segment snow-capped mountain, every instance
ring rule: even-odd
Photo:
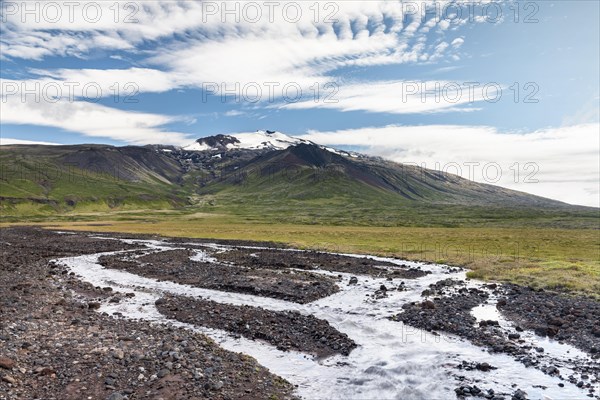
[[[190,151],[217,151],[221,152],[231,150],[284,150],[292,146],[303,144],[315,145],[323,149],[339,155],[354,157],[358,157],[359,153],[348,152],[317,144],[308,140],[303,139],[287,135],[278,131],[262,130],[249,133],[238,133],[226,135],[221,134],[198,139],[197,141],[190,145],[183,147],[183,150]]]
[[[184,147],[184,150],[193,151],[221,151],[237,149],[260,150],[282,150],[294,145],[301,144],[313,144],[311,141],[293,137],[277,131],[267,131],[259,130],[252,133],[238,133],[230,135],[217,135],[199,139],[191,145]]]
[[[225,204],[248,204],[259,198],[266,198],[265,204],[275,204],[282,209],[293,207],[300,201],[321,205],[324,198],[343,202],[337,207],[355,206],[354,199],[361,198],[359,204],[369,204],[373,207],[390,207],[389,202],[396,202],[400,205],[436,204],[441,207],[447,205],[505,207],[534,207],[557,208],[572,207],[559,202],[503,188],[470,181],[439,171],[422,169],[415,166],[399,164],[379,158],[336,150],[277,132],[260,131],[253,133],[219,135],[203,138],[187,148],[157,145],[116,147],[90,144],[70,146],[17,145],[7,146],[2,155],[11,162],[11,168],[17,168],[21,159],[40,159],[57,170],[67,164],[85,172],[93,179],[95,191],[86,198],[81,193],[89,193],[88,179],[75,180],[83,186],[59,187],[58,193],[68,193],[56,199],[30,197],[29,189],[42,185],[33,178],[25,180],[9,174],[9,187],[24,188],[13,192],[23,194],[10,200],[40,204],[54,203],[57,210],[65,204],[69,207],[83,201],[121,204],[114,199],[131,199],[132,204],[170,203],[181,207],[205,195],[212,200],[214,195]],[[115,176],[124,185],[116,185],[106,177]]]

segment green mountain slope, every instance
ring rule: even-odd
[[[495,186],[477,183],[453,175],[395,163],[376,158],[330,151],[314,144],[299,144],[283,150],[236,150],[192,151],[166,146],[118,147],[95,145],[61,146],[1,146],[0,151],[0,208],[3,218],[55,213],[145,209],[175,209],[230,214],[252,220],[266,220],[280,222],[412,226],[511,225],[517,223],[548,226],[598,227],[598,209],[579,207]]]
[[[116,208],[157,208],[183,205],[182,201],[185,197],[181,187],[177,183],[183,173],[179,163],[150,149],[141,147],[117,147],[94,145],[68,146],[1,146],[0,151],[0,205],[4,214],[24,214],[32,212],[50,213],[76,209],[80,211],[108,210]]]
[[[221,167],[213,179],[206,179],[213,166],[203,173],[202,184],[196,190],[203,199],[209,198],[210,202],[203,201],[202,210],[233,214],[258,221],[267,219],[275,222],[346,224],[389,226],[440,226],[505,225],[526,224],[530,226],[599,227],[598,209],[573,206],[560,202],[495,186],[472,182],[453,175],[394,163],[370,157],[349,157],[332,153],[314,146],[301,144],[281,151],[264,153],[249,160],[232,162],[222,161],[217,164]]]

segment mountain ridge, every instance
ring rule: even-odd
[[[545,215],[554,211],[596,213],[596,209],[574,205],[496,186],[471,181],[452,174],[394,162],[380,158],[341,151],[273,131],[258,131],[251,136],[233,135],[218,135],[197,139],[198,147],[156,145],[119,147],[106,145],[0,145],[0,211],[7,215],[15,215],[33,208],[36,213],[67,212],[77,210],[104,211],[143,208],[194,208],[261,215],[278,212],[282,215],[301,212],[319,219],[318,215],[344,217],[344,208],[362,217],[384,212],[381,216],[417,213],[420,221],[425,221],[430,212],[442,213],[444,209],[461,210],[459,214],[467,218],[474,208],[492,218],[492,209],[518,210],[526,215],[528,209]]]

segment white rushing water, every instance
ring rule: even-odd
[[[247,354],[255,358],[274,373],[297,385],[297,394],[306,399],[375,399],[421,399],[428,400],[457,398],[453,389],[462,384],[476,385],[483,390],[492,389],[508,398],[518,388],[524,390],[530,399],[585,399],[588,392],[556,377],[549,376],[537,369],[528,368],[508,355],[491,354],[468,342],[452,336],[443,335],[439,336],[390,320],[389,317],[400,312],[403,303],[422,300],[421,293],[432,283],[449,278],[465,280],[465,272],[449,272],[448,267],[403,261],[400,263],[432,272],[422,278],[404,280],[407,291],[387,291],[387,297],[375,299],[371,296],[382,284],[391,285],[387,279],[356,275],[359,281],[358,285],[346,285],[351,275],[318,270],[310,272],[337,276],[342,275],[341,292],[308,304],[300,304],[264,297],[198,288],[139,276],[127,272],[104,268],[98,262],[99,256],[131,252],[125,251],[57,259],[83,280],[96,286],[109,287],[124,293],[134,293],[135,297],[123,299],[119,304],[105,302],[100,310],[110,314],[119,313],[127,318],[140,319],[189,327],[208,335],[226,349]],[[217,302],[235,305],[250,305],[276,311],[292,310],[326,320],[333,326],[353,339],[359,346],[348,356],[336,356],[321,360],[296,352],[283,352],[268,344],[237,337],[224,331],[192,326],[167,319],[159,313],[153,303],[165,293],[210,299]],[[545,348],[547,357],[555,357],[561,364],[561,371],[575,358],[591,362],[587,355],[570,346],[539,338],[530,332],[522,332],[522,338]],[[494,299],[486,304],[473,310],[473,315],[480,319],[491,319],[499,321],[502,329],[510,330],[513,326],[496,312]],[[464,360],[477,363],[486,362],[498,368],[488,372],[459,370],[454,367]],[[157,241],[129,240],[129,243],[143,244],[152,252],[183,247]],[[198,249],[192,259],[202,261],[217,261],[207,253]],[[227,245],[205,245],[209,248],[227,251]],[[399,260],[372,257],[377,260],[400,264]],[[466,380],[461,383],[456,378],[457,374],[465,376]],[[562,381],[566,387],[558,386]]]

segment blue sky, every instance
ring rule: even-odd
[[[400,161],[442,169],[453,162],[463,166],[471,161],[482,164],[475,179],[579,204],[598,206],[599,96],[599,2],[591,1],[486,2],[482,3],[370,1],[278,2],[270,8],[263,2],[228,2],[229,15],[221,2],[118,2],[118,16],[113,1],[69,8],[59,0],[59,11],[31,3],[32,12],[26,14],[21,2],[3,2],[0,47],[2,97],[0,118],[2,144],[23,140],[68,144],[96,142],[116,145],[158,143],[183,145],[205,135],[272,129],[343,148],[350,148]],[[502,177],[498,182],[486,176],[486,164],[500,165]],[[524,165],[534,163],[538,169],[532,182],[523,182]]]

